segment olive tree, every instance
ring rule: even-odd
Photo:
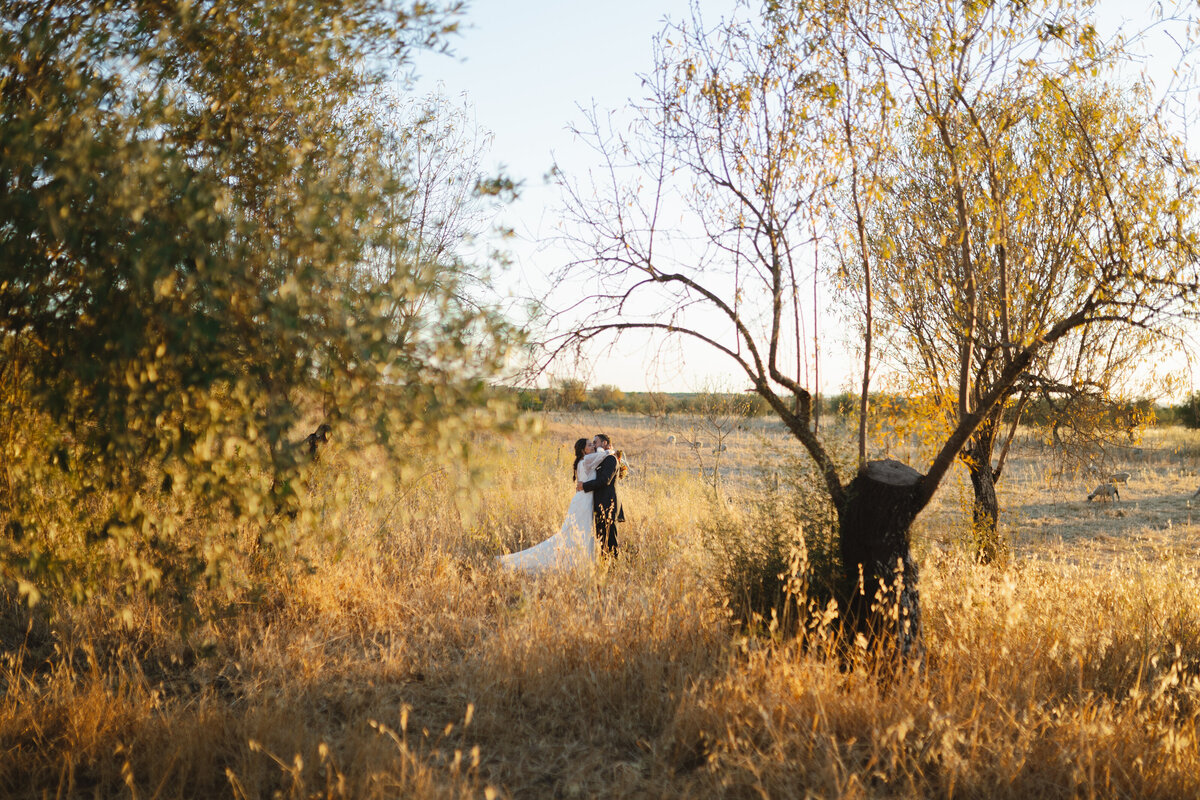
[[[226,580],[237,554],[286,543],[312,522],[299,423],[328,422],[346,447],[380,447],[397,466],[430,448],[456,448],[512,333],[493,311],[461,304],[424,249],[401,244],[414,235],[395,213],[410,190],[393,160],[395,136],[371,99],[392,83],[415,48],[437,47],[455,29],[457,6],[428,3],[223,0],[176,3],[0,2],[0,458],[0,573],[31,599],[50,589],[86,597],[106,569],[130,586],[153,589],[169,581],[185,596],[196,583]],[[422,301],[419,324],[398,324],[397,305]],[[411,253],[382,275],[370,268],[387,252]],[[311,409],[318,390],[326,393],[323,418]]]
[[[1080,88],[1099,79],[1109,62],[1087,19],[1089,4],[899,0],[885,5],[821,0],[809,3],[767,2],[759,13],[744,6],[717,26],[698,18],[668,26],[655,43],[655,70],[644,79],[649,92],[625,130],[592,116],[589,136],[607,164],[596,179],[566,187],[581,256],[566,268],[564,280],[589,281],[596,291],[551,349],[630,332],[689,338],[735,364],[813,460],[839,521],[843,610],[859,631],[896,635],[897,652],[910,655],[921,649],[917,567],[909,553],[908,530],[990,413],[1056,343],[1100,324],[1151,327],[1183,307],[1196,282],[1189,160],[1178,141],[1160,135],[1154,110],[1132,101],[1128,118],[1142,123],[1114,129],[1080,102]],[[938,288],[953,295],[958,312],[961,347],[944,355],[954,406],[951,424],[924,472],[893,460],[868,461],[866,435],[876,296],[885,254],[873,245],[903,131],[911,124],[940,149],[945,169],[938,195],[949,197],[954,216],[947,243],[954,254]],[[1006,116],[978,116],[1000,99],[1030,94],[1055,120],[1056,134],[1078,156],[1071,179],[1091,187],[1087,230],[1047,286],[1025,281],[1018,265],[1001,256],[994,280],[984,281],[976,254],[997,244],[994,232],[973,229],[974,204],[1000,200],[967,184],[1000,160]],[[803,248],[812,241],[813,219],[857,267],[864,355],[857,464],[837,464],[828,435],[814,432],[811,373],[792,367],[804,275]],[[1037,290],[1064,297],[1026,328],[1012,325],[1013,298]],[[999,338],[986,341],[981,297],[994,292]],[[974,360],[981,350],[993,354],[995,368],[977,372]],[[1056,175],[1038,173],[1039,193],[1052,194]]]

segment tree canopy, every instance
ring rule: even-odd
[[[984,393],[995,387],[1017,348],[1042,336],[1049,320],[1064,319],[1094,303],[1098,285],[1116,295],[1129,288],[1115,261],[1143,262],[1172,257],[1157,253],[1155,210],[1176,201],[1169,171],[1162,171],[1164,152],[1172,147],[1166,132],[1147,125],[1134,89],[1125,93],[1083,80],[1073,89],[1016,77],[1013,84],[952,107],[932,125],[906,120],[881,176],[881,192],[865,228],[869,261],[846,257],[844,267],[854,291],[862,291],[870,268],[875,289],[874,324],[881,330],[878,351],[912,391],[932,398],[949,428],[979,406]],[[1137,367],[1162,341],[1173,320],[1160,312],[1177,298],[1176,288],[1166,285],[1129,291],[1124,302],[1113,296],[1109,311],[1045,344],[988,411],[960,454],[975,487],[975,519],[980,555],[992,559],[997,549],[995,483],[1002,473],[1007,449],[1025,407],[1038,398],[1059,408],[1053,431],[1070,430],[1089,443],[1116,419],[1102,411],[1140,379]]]
[[[455,251],[414,245],[410,196],[421,188],[404,158],[404,137],[390,127],[380,100],[404,85],[396,80],[415,48],[439,47],[456,27],[457,4],[235,0],[172,3],[0,2],[0,512],[7,534],[0,542],[0,569],[32,596],[54,584],[80,589],[80,579],[104,562],[135,583],[156,586],[179,548],[201,573],[250,541],[284,543],[307,517],[300,423],[353,427],[348,447],[382,445],[396,462],[408,461],[428,447],[462,448],[461,435],[515,333],[488,306],[463,303],[451,264]],[[381,254],[401,254],[379,270]]]

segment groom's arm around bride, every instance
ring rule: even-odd
[[[593,495],[593,510],[595,525],[595,534],[603,549],[610,554],[616,556],[618,549],[616,522],[624,521],[623,511],[617,495],[616,484],[619,471],[618,459],[610,452],[598,465],[595,479],[580,483],[580,489]]]

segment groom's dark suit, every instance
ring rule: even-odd
[[[593,494],[593,510],[595,525],[595,534],[602,548],[611,555],[616,556],[618,549],[616,522],[624,522],[623,509],[617,495],[616,486],[618,466],[615,455],[608,455],[598,464],[596,478],[582,483],[583,490]]]

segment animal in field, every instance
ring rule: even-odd
[[[1128,472],[1116,472],[1118,473],[1113,473],[1108,476],[1108,482],[1114,484],[1122,484],[1127,485],[1131,474]]]
[[[717,454],[718,453],[727,451],[727,445],[722,444],[712,450],[713,454]]]
[[[668,445],[673,446],[677,443],[677,437],[674,435],[669,435],[666,441]]]
[[[1111,500],[1120,500],[1118,488],[1112,483],[1103,483],[1096,487],[1091,494],[1088,495],[1088,501],[1095,499],[1101,500],[1106,499]]]
[[[302,441],[300,446],[305,449],[306,454],[314,461],[318,459],[319,455],[319,448],[330,441],[332,429],[330,425],[322,423],[312,434],[310,434]]]

